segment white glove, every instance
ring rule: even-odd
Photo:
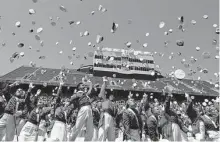
[[[34,87],[33,83],[30,83],[29,86],[30,89],[33,89]]]

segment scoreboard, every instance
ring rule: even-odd
[[[137,51],[136,51],[132,49],[128,50],[122,49],[102,48],[100,49],[95,51],[94,54],[93,63],[93,67],[94,71],[102,71],[113,72],[123,74],[137,74],[152,75],[153,72],[154,74],[154,61],[153,54],[149,52]]]

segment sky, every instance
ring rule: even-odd
[[[64,67],[72,69],[78,68],[82,65],[92,65],[92,57],[83,58],[98,47],[121,48],[127,49],[125,42],[132,42],[131,48],[135,50],[148,51],[154,53],[155,64],[159,66],[159,70],[164,74],[180,69],[184,70],[187,75],[192,69],[198,72],[191,76],[186,75],[186,78],[209,80],[217,81],[213,73],[219,73],[219,60],[214,57],[220,53],[215,47],[219,47],[219,36],[215,33],[216,29],[213,24],[219,25],[219,0],[126,0],[0,0],[0,75],[3,75],[23,65],[29,65],[32,61],[37,67],[58,68]],[[24,56],[11,63],[9,59],[16,52],[24,52]],[[178,17],[184,16],[184,32],[178,29],[179,22]],[[197,58],[196,62],[188,67],[186,67],[180,61],[185,58],[185,64],[190,63],[190,57]],[[110,32],[113,21],[119,25],[115,33]],[[104,38],[103,42],[96,44],[96,35],[101,34]],[[209,59],[204,59],[202,55],[205,52],[209,52],[211,56]],[[184,40],[184,46],[177,46],[176,40]],[[90,32],[88,36],[80,37],[80,32],[84,33],[86,31]],[[199,72],[196,67],[208,70],[208,73]],[[35,9],[35,14],[29,15],[29,9]],[[99,11],[99,4],[108,11]],[[165,22],[165,27],[159,28],[160,22]],[[168,35],[163,34],[170,29],[174,31]],[[18,43],[25,43],[23,48],[18,47]],[[22,27],[16,27],[15,23],[19,21]],[[67,12],[60,10],[60,6],[64,6]],[[44,30],[40,33],[35,32],[41,27]],[[88,46],[89,41],[97,47]],[[39,35],[41,40],[36,40],[35,35]],[[193,20],[197,21],[195,25],[190,22]],[[148,47],[143,47],[144,42],[148,44]],[[51,26],[51,22],[56,22],[55,26]],[[72,47],[76,47],[76,52],[72,51]],[[76,21],[71,26],[69,21]],[[42,47],[39,41],[43,41],[44,45]],[[40,56],[45,56],[45,59],[39,59]],[[196,51],[196,47],[200,47],[200,51]],[[158,53],[165,54],[162,58]],[[174,56],[172,59],[169,59],[170,54]],[[166,47],[164,41],[169,41]],[[202,16],[208,15],[207,20]],[[77,20],[81,22],[79,25],[76,24]],[[213,43],[214,38],[218,43]],[[72,60],[67,57],[72,56]],[[30,33],[31,28],[34,32]],[[149,32],[149,36],[145,35]],[[177,53],[181,53],[180,57]],[[73,65],[69,64],[73,61]],[[30,45],[33,48],[29,49]],[[90,13],[94,11],[93,15]]]

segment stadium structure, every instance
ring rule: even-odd
[[[89,78],[93,83],[98,83],[100,89],[102,82],[102,77],[107,76],[109,81],[107,85],[107,91],[113,94],[117,100],[127,99],[129,92],[133,93],[137,99],[141,99],[144,93],[155,96],[154,98],[162,99],[161,94],[164,87],[168,85],[172,87],[174,95],[177,99],[183,99],[186,93],[194,95],[196,100],[204,100],[204,98],[216,98],[219,94],[219,88],[216,88],[214,84],[207,81],[199,80],[182,79],[178,79],[174,77],[164,77],[158,72],[154,70],[154,62],[152,53],[131,50],[131,51],[120,49],[115,49],[105,48],[96,51],[94,53],[93,65],[84,66],[78,69],[57,69],[38,67],[22,66],[0,77],[1,89],[4,85],[4,81],[5,82],[11,83],[17,80],[21,80],[23,88],[27,89],[30,82],[36,84],[36,89],[41,88],[45,94],[50,95],[56,89],[59,84],[60,74],[64,82],[63,96],[67,97],[71,96],[74,90],[78,83],[82,81],[82,78]]]

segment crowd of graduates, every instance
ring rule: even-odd
[[[126,104],[117,104],[113,94],[107,93],[106,88],[108,79],[103,76],[103,83],[99,90],[96,83],[83,79],[77,86],[71,97],[64,99],[61,94],[64,82],[60,81],[59,87],[52,97],[51,102],[45,104],[39,97],[43,92],[42,90],[33,91],[34,84],[30,82],[28,90],[21,89],[19,81],[7,85],[0,90],[0,141],[78,141],[82,140],[87,141],[216,141],[220,138],[219,129],[219,98],[210,100],[206,99],[202,102],[198,102],[194,101],[194,96],[185,93],[185,100],[180,102],[176,100],[172,93],[172,87],[166,85],[161,95],[165,101],[159,101],[151,96],[146,91],[141,100],[136,100],[133,94],[129,92]],[[17,88],[15,92],[10,91],[15,87]]]

